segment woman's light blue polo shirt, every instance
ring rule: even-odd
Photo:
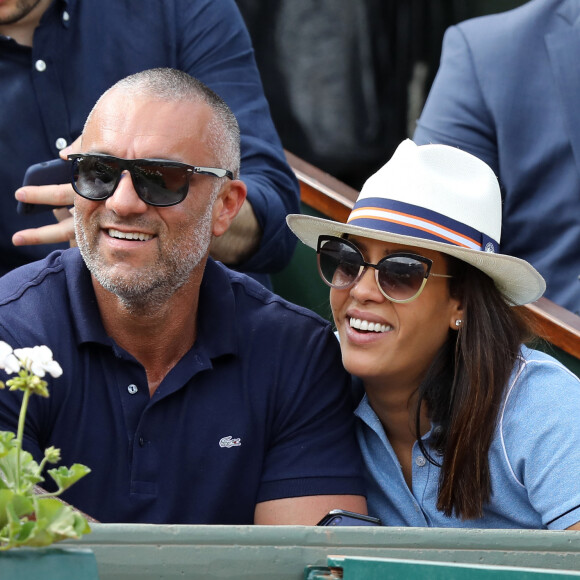
[[[400,465],[377,416],[371,408],[365,394],[356,412],[358,418],[358,438],[366,466],[369,514],[379,517],[386,526],[406,526],[493,528],[537,528],[564,529],[580,521],[580,380],[555,359],[541,352],[523,348],[519,365],[513,371],[500,413],[489,453],[492,495],[481,519],[463,521],[456,517],[448,517],[436,509],[440,469],[425,459],[416,442],[413,448],[412,490],[406,485]],[[429,444],[430,431],[422,439],[433,458],[439,457]]]

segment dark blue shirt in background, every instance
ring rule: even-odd
[[[342,366],[339,346],[328,322],[306,309],[290,304],[245,275],[236,273],[209,259],[201,287],[197,338],[193,347],[168,374],[150,398],[144,367],[108,337],[102,325],[90,277],[77,249],[71,249],[15,270],[0,279],[0,338],[15,347],[47,344],[64,370],[61,378],[49,380],[50,398],[33,397],[30,402],[24,446],[40,459],[45,448],[51,444],[62,450],[62,464],[83,463],[93,470],[62,497],[95,518],[107,522],[252,524],[255,503],[281,498],[325,494],[364,494],[360,455],[353,433],[354,416],[348,377]],[[16,431],[21,392],[0,392],[0,429]]]
[[[79,136],[87,116],[100,95],[122,77],[156,66],[178,68],[203,81],[226,101],[238,119],[242,135],[242,178],[248,186],[248,196],[264,234],[258,252],[238,268],[246,272],[271,273],[282,269],[290,259],[297,240],[285,225],[285,214],[299,212],[299,190],[294,174],[286,163],[283,151],[269,114],[248,34],[234,0],[55,0],[44,15],[35,33],[33,48],[24,47],[0,35],[0,275],[17,266],[45,256],[55,245],[14,247],[10,240],[17,230],[54,223],[52,214],[17,216],[14,192],[21,184],[26,168],[32,164],[56,158],[59,151]]]

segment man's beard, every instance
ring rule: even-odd
[[[77,243],[84,261],[92,275],[103,288],[118,297],[122,305],[130,312],[143,312],[155,309],[162,305],[181,287],[189,280],[192,273],[206,255],[211,241],[212,213],[213,204],[211,202],[202,216],[198,219],[195,233],[191,235],[191,224],[185,224],[177,231],[170,246],[161,247],[157,258],[152,264],[135,270],[130,276],[113,274],[110,267],[102,260],[97,248],[98,227],[90,242],[75,212],[75,232]],[[127,225],[137,226],[137,223]]]
[[[32,12],[41,1],[42,0],[19,0],[16,5],[12,14],[7,17],[3,19],[0,18],[0,25],[8,25],[13,24],[18,22],[24,18],[31,12]]]

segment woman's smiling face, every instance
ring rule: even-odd
[[[449,278],[430,277],[418,298],[408,303],[393,303],[380,292],[375,280],[374,268],[367,268],[362,277],[354,286],[345,290],[331,288],[330,301],[336,326],[339,333],[344,367],[351,373],[361,378],[367,384],[373,382],[416,388],[424,377],[435,355],[447,339],[450,329],[456,329],[455,321],[462,317],[459,300],[449,296]],[[374,264],[391,253],[403,251],[421,255],[434,261],[430,272],[437,274],[447,274],[447,264],[443,255],[438,252],[410,246],[402,246],[360,237],[351,237],[351,241],[360,249],[366,261]]]

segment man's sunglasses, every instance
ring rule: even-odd
[[[380,291],[388,300],[398,303],[407,303],[417,298],[421,293],[429,276],[452,278],[448,275],[430,273],[432,260],[416,254],[404,252],[393,253],[380,260],[376,265],[366,262],[360,250],[349,240],[332,236],[319,236],[317,251],[319,272],[324,282],[330,287],[343,290],[351,287],[359,281],[368,267],[374,268],[376,282]]]
[[[233,179],[233,172],[224,169],[194,166],[174,161],[151,159],[138,159],[128,160],[102,154],[74,154],[67,157],[73,162],[72,175],[72,185],[77,194],[89,200],[102,201],[112,196],[119,184],[123,171],[129,171],[137,195],[146,203],[153,206],[165,207],[181,203],[187,195],[191,179],[194,174],[208,175],[220,178],[226,177]]]

